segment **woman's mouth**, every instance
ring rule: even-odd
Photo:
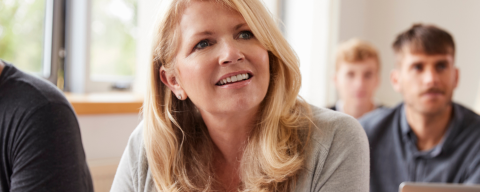
[[[244,81],[249,79],[253,76],[247,73],[243,73],[241,74],[233,75],[220,80],[220,81],[216,83],[217,86],[221,86],[231,84],[238,82]]]

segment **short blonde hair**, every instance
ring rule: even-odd
[[[353,38],[339,45],[336,54],[336,59],[335,63],[337,72],[342,62],[346,62],[351,63],[364,61],[368,59],[373,58],[376,62],[378,71],[381,67],[380,62],[378,51],[369,43],[365,41],[355,38]]]
[[[241,191],[265,192],[270,191],[286,192],[295,186],[296,177],[304,166],[306,156],[305,151],[310,133],[311,120],[312,114],[310,107],[306,102],[298,98],[298,93],[301,86],[301,78],[298,59],[294,52],[285,39],[271,16],[259,0],[211,0],[212,2],[219,3],[242,15],[255,36],[268,52],[270,69],[270,80],[267,94],[261,104],[256,124],[250,136],[242,158],[240,162]],[[177,26],[184,10],[192,0],[173,0],[165,16],[158,25],[153,50],[153,60],[150,66],[148,89],[143,107],[144,125],[144,144],[150,170],[157,190],[177,192],[182,191],[213,191],[218,184],[217,179],[213,173],[214,167],[212,163],[214,145],[203,121],[195,106],[190,99],[179,100],[174,96],[169,88],[160,81],[159,71],[162,66],[167,70],[171,70],[175,64],[174,59],[178,45],[179,30]]]

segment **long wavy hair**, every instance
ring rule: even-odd
[[[311,127],[311,110],[308,104],[298,97],[301,81],[298,58],[282,35],[272,17],[259,0],[212,0],[236,11],[241,14],[251,29],[254,35],[268,51],[271,77],[266,97],[261,103],[258,119],[253,130],[250,134],[240,162],[240,174],[241,184],[238,191],[289,191],[295,187],[295,181],[305,162],[305,150]],[[157,27],[153,49],[153,59],[150,68],[149,84],[143,108],[144,122],[144,145],[150,169],[157,191],[216,191],[220,186],[214,173],[213,156],[214,146],[205,124],[196,107],[189,99],[179,100],[173,95],[170,89],[161,82],[159,71],[162,66],[167,70],[173,70],[175,63],[174,59],[178,45],[179,32],[177,27],[183,12],[191,0],[174,0]]]

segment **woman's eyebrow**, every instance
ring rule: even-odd
[[[199,36],[204,36],[213,35],[214,33],[210,31],[201,31],[203,32],[199,32],[192,35],[192,37]]]
[[[237,30],[247,24],[245,23],[241,23],[237,25],[234,27],[234,30]]]
[[[204,36],[213,35],[214,33],[215,32],[207,31],[201,31],[203,32],[199,32],[192,35],[192,37],[200,36]],[[234,28],[234,30],[237,30],[246,25],[246,23],[239,23],[241,24],[237,24]]]

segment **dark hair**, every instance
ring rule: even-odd
[[[407,45],[412,53],[423,53],[428,55],[443,54],[450,54],[455,55],[455,46],[453,38],[448,32],[444,30],[433,25],[414,24],[410,29],[399,34],[393,44],[393,48],[396,53],[401,53],[403,48]]]

